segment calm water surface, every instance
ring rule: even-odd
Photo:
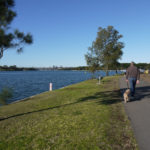
[[[11,88],[13,91],[13,96],[12,98],[8,100],[8,103],[14,102],[14,101],[18,100],[37,94],[44,92],[49,90],[49,84],[50,82],[53,83],[53,90],[61,88],[65,86],[80,82],[91,78],[91,74],[89,72],[83,71],[6,71],[8,72],[5,71],[1,72],[0,73],[0,90],[5,87]],[[101,74],[101,76],[105,76],[105,73],[102,71],[96,73],[97,76]],[[116,74],[114,73],[116,72],[112,71],[111,70],[110,75]]]

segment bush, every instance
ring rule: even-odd
[[[12,89],[8,88],[3,88],[1,92],[0,93],[0,104],[2,105],[6,105],[7,104],[7,100],[13,96],[12,92],[13,94]]]

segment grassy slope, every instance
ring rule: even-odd
[[[77,84],[69,86],[63,89],[56,90],[52,92],[47,92],[36,96],[28,100],[20,102],[6,106],[0,108],[0,118],[6,118],[0,121],[0,149],[4,150],[7,149],[24,150],[22,149],[39,150],[49,149],[54,150],[100,150],[98,149],[107,150],[111,149],[116,150],[122,150],[137,149],[136,145],[130,125],[128,120],[125,114],[122,103],[121,104],[119,96],[118,79],[120,77],[106,77],[101,85],[96,84],[98,80],[91,80],[87,81]]]

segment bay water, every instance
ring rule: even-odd
[[[12,89],[13,93],[13,97],[8,100],[8,103],[11,103],[15,101],[19,100],[38,94],[49,90],[49,83],[52,83],[53,85],[53,90],[57,89],[73,84],[90,79],[92,75],[92,74],[86,71],[59,71],[55,70],[53,71],[1,71],[0,74],[0,91],[4,88],[8,88]],[[98,79],[98,76],[105,76],[105,72],[103,71],[97,71],[95,74],[95,75]],[[113,75],[117,72],[113,71],[109,71],[109,75]]]

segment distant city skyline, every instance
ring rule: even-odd
[[[109,0],[78,0],[74,1],[66,0],[47,0],[43,1],[39,0],[27,0],[25,1],[15,0],[16,4],[14,9],[18,14],[11,25],[13,29],[17,28],[25,33],[30,32],[33,36],[34,41],[31,46],[25,45],[24,52],[18,55],[15,50],[9,50],[4,53],[4,57],[0,61],[0,66],[5,65],[11,66],[12,65],[16,65],[19,67],[52,67],[53,65],[58,66],[69,67],[86,66],[86,62],[84,56],[87,52],[88,48],[92,43],[95,39],[97,35],[98,27],[102,27],[104,28],[111,24],[114,28],[118,30],[123,36],[121,40],[126,45],[122,52],[124,53],[120,62],[129,62],[133,61],[136,63],[150,63],[149,59],[150,53],[150,22],[149,18],[150,10],[149,8],[150,4],[150,0],[134,0],[130,1],[128,0],[124,1],[116,0],[115,1]]]

